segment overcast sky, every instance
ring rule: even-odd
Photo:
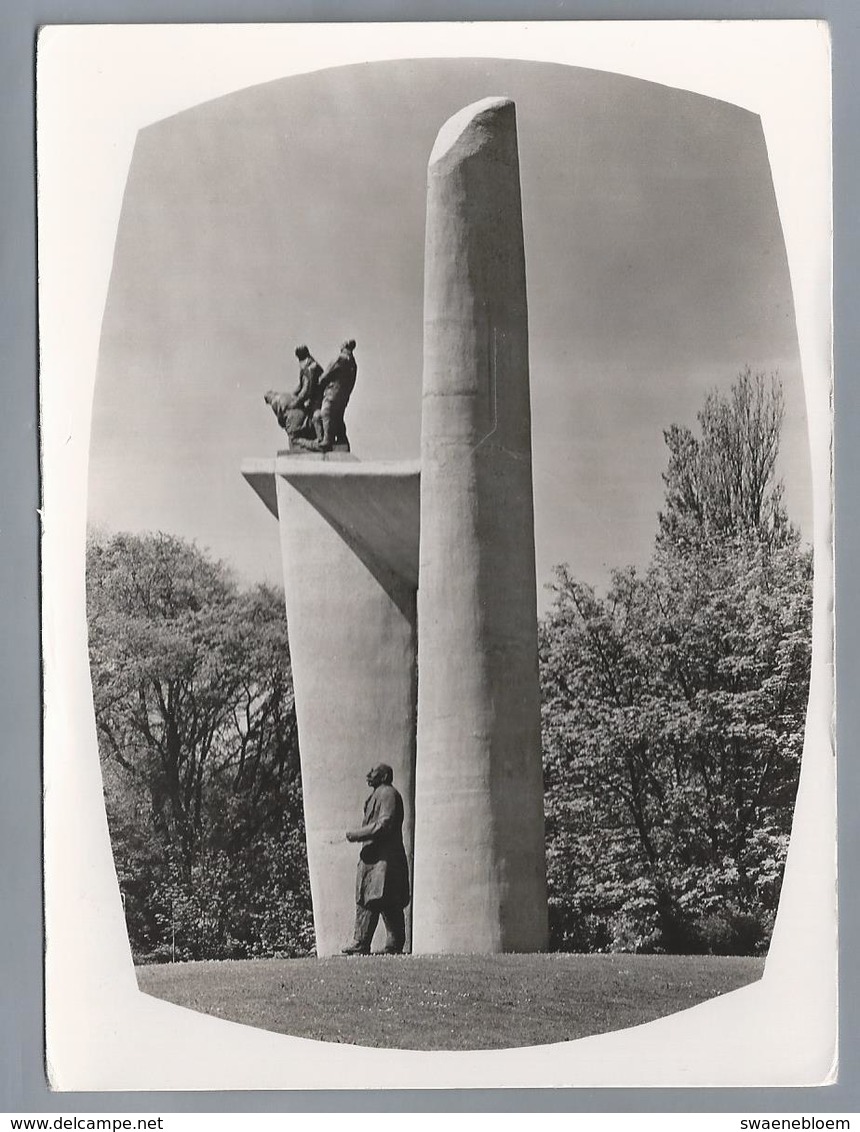
[[[358,382],[347,416],[354,453],[361,459],[416,458],[420,447],[424,210],[427,160],[440,125],[463,105],[490,95],[510,95],[517,103],[528,281],[538,586],[550,581],[553,564],[567,561],[576,577],[602,587],[611,567],[648,561],[667,459],[662,432],[672,421],[691,425],[707,391],[728,388],[743,366],[781,373],[786,399],[782,468],[790,514],[811,537],[809,474],[804,406],[788,271],[762,131],[756,116],[726,104],[643,81],[540,62],[433,60],[364,64],[280,80],[221,98],[146,128],[138,137],[125,196],[105,314],[94,404],[89,490],[90,521],[118,530],[160,529],[188,536],[232,564],[244,578],[281,581],[277,524],[238,472],[243,457],[273,455],[285,440],[261,395],[269,388],[292,389],[296,380],[295,345],[304,341],[325,365],[347,335],[357,339]]]

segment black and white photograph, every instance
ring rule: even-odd
[[[835,767],[834,763],[829,38],[824,23],[772,22],[52,26],[40,32],[37,69],[43,528],[44,763],[47,1071],[55,1090],[824,1085],[837,1079]]]

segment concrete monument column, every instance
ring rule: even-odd
[[[424,352],[418,617],[418,696],[413,951],[424,953],[482,953],[542,950],[548,942],[539,703],[526,288],[515,108],[510,100],[494,98],[464,108],[442,127],[429,160],[425,257]]]
[[[548,941],[540,732],[526,289],[515,109],[508,99],[488,99],[460,111],[439,132],[428,170],[421,465],[375,464],[340,455],[283,454],[273,461],[247,461],[242,472],[279,520],[302,770],[308,852],[318,955],[337,953],[350,932],[356,857],[343,842],[344,829],[357,824],[364,774],[374,764],[388,762],[406,804],[405,846],[410,857],[414,816],[412,951],[427,953],[483,953],[542,950]]]

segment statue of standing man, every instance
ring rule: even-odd
[[[329,366],[319,379],[319,386],[322,392],[322,402],[320,408],[312,415],[319,451],[330,451],[335,444],[349,445],[344,422],[344,413],[356,381],[357,367],[353,354],[356,344],[353,338],[342,343],[340,354]]]
[[[410,900],[408,864],[402,838],[404,811],[402,797],[393,785],[393,770],[386,764],[379,764],[368,772],[366,780],[372,791],[365,804],[362,827],[346,832],[347,841],[362,843],[356,878],[356,916],[353,942],[342,950],[345,955],[369,954],[374,933],[381,914],[387,933],[384,954],[402,954],[406,940],[404,911]]]

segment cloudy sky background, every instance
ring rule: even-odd
[[[457,109],[486,95],[509,95],[517,104],[528,279],[538,586],[550,581],[553,564],[568,561],[576,577],[602,587],[611,567],[648,561],[667,454],[661,431],[673,422],[692,424],[708,389],[727,388],[745,365],[782,375],[787,407],[781,467],[791,516],[812,537],[806,420],[787,265],[762,131],[756,115],[711,99],[617,75],[551,64],[477,60],[422,60],[343,67],[279,80],[217,99],[144,129],[138,136],[125,194],[104,321],[94,402],[89,488],[90,521],[115,530],[161,529],[190,537],[233,564],[245,579],[281,580],[276,523],[238,473],[243,457],[273,455],[284,439],[262,398],[264,390],[295,385],[294,345],[305,341],[324,365],[347,335],[357,338],[358,384],[347,415],[354,453],[361,459],[415,458],[420,446],[423,255],[426,162],[439,127]]]

